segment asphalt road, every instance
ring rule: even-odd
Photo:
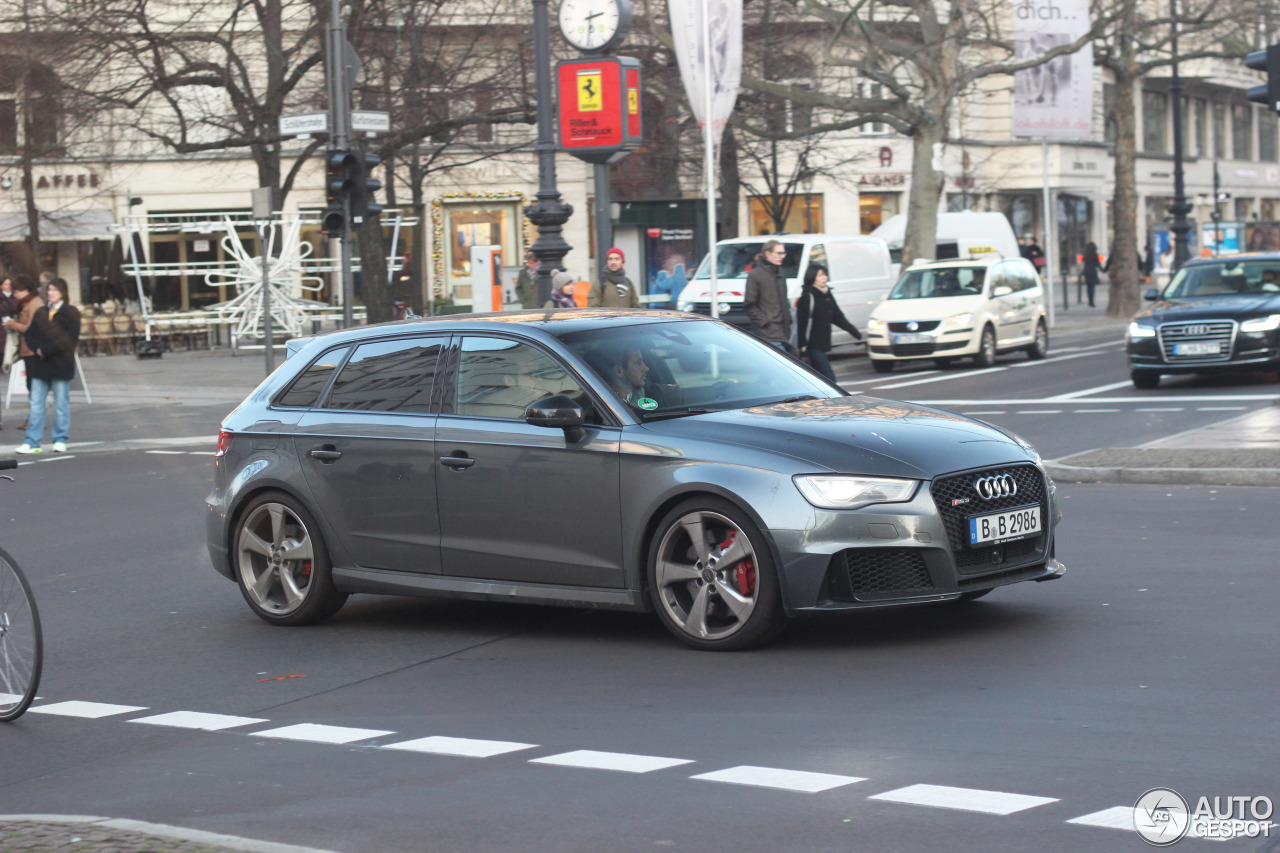
[[[1275,618],[1280,598],[1270,526],[1280,508],[1280,489],[1061,485],[1067,515],[1057,550],[1070,569],[1062,581],[1003,589],[970,605],[915,608],[797,624],[775,647],[743,654],[696,653],[668,638],[654,616],[360,596],[322,627],[275,629],[252,617],[234,585],[214,573],[203,550],[200,500],[209,484],[210,458],[186,453],[121,452],[76,455],[22,466],[16,484],[0,483],[8,522],[3,544],[28,569],[44,616],[48,647],[39,708],[66,702],[100,703],[29,715],[0,731],[0,813],[94,813],[341,851],[778,850],[1118,851],[1150,849],[1132,831],[1068,822],[1128,805],[1152,786],[1170,785],[1185,796],[1280,795]],[[509,751],[480,759],[391,748],[429,736],[467,739],[447,746],[475,750],[480,740],[507,742]],[[628,769],[589,769],[541,761],[581,750],[622,754],[597,759]],[[212,718],[166,717],[161,725],[132,722],[177,711],[250,718],[213,732],[171,725],[214,725]],[[727,777],[757,785],[694,778],[746,766],[844,777],[833,779],[737,769]],[[1268,849],[1274,839],[1228,843],[1227,849]]]
[[[1280,390],[1275,373],[1255,373],[1220,376],[1165,377],[1157,389],[1139,391],[1132,386],[1123,347],[1123,328],[1111,326],[1053,336],[1048,358],[1034,362],[1020,352],[1001,356],[994,367],[979,371],[963,360],[943,369],[930,360],[897,369],[888,375],[874,374],[866,357],[840,357],[834,362],[841,385],[857,393],[914,401],[948,408],[1013,430],[1031,441],[1047,460],[1101,447],[1130,447],[1234,417],[1276,402]]]

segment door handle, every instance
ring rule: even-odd
[[[461,471],[474,465],[476,460],[463,453],[456,455],[439,457],[441,464],[456,471]]]
[[[331,463],[339,459],[343,454],[332,445],[320,445],[310,450],[308,455],[326,464]]]

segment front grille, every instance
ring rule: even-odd
[[[843,562],[843,568],[854,598],[863,601],[928,594],[934,589],[920,549],[888,548],[859,548],[845,550],[837,554],[833,563]]]
[[[930,332],[936,329],[940,324],[940,320],[932,321],[919,321],[915,323],[916,328],[909,330],[907,322],[889,322],[888,327],[890,332],[900,333],[917,332]]]
[[[1169,364],[1196,362],[1217,362],[1230,360],[1237,328],[1236,322],[1228,320],[1163,324],[1158,331],[1162,355]],[[1175,354],[1175,347],[1180,344],[1209,343],[1218,345],[1218,352],[1209,354]]]
[[[893,355],[906,357],[931,355],[935,350],[936,345],[934,341],[929,343],[905,344],[897,344],[891,345],[891,351]]]
[[[961,552],[968,551],[966,529],[969,516],[1032,504],[1040,504],[1042,530],[1047,528],[1045,516],[1045,479],[1034,465],[1027,464],[986,469],[943,477],[934,481],[931,487],[931,495],[945,524],[950,544],[958,559]],[[987,500],[980,498],[972,485],[977,478],[1003,474],[1012,475],[1018,487],[1015,495]],[[968,499],[966,503],[954,506],[953,501]],[[974,550],[989,552],[989,547]],[[1032,542],[1044,539],[1036,536]]]

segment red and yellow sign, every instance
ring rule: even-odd
[[[639,63],[634,58],[598,57],[565,61],[557,64],[557,88],[559,111],[559,148],[589,162],[603,163],[618,159],[641,142],[640,85]]]

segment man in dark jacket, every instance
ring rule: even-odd
[[[55,411],[52,432],[52,452],[66,452],[70,424],[70,383],[76,371],[75,355],[80,329],[80,313],[66,301],[67,285],[62,278],[54,278],[47,285],[48,305],[37,310],[26,333],[27,344],[35,356],[28,361],[31,384],[30,406],[27,430],[23,444],[14,451],[20,454],[41,454],[48,392],[53,390]]]
[[[787,282],[781,267],[786,251],[782,243],[776,240],[769,240],[765,244],[761,254],[757,256],[747,278],[744,299],[744,307],[752,322],[754,334],[786,352],[791,335],[792,320],[787,290]]]

